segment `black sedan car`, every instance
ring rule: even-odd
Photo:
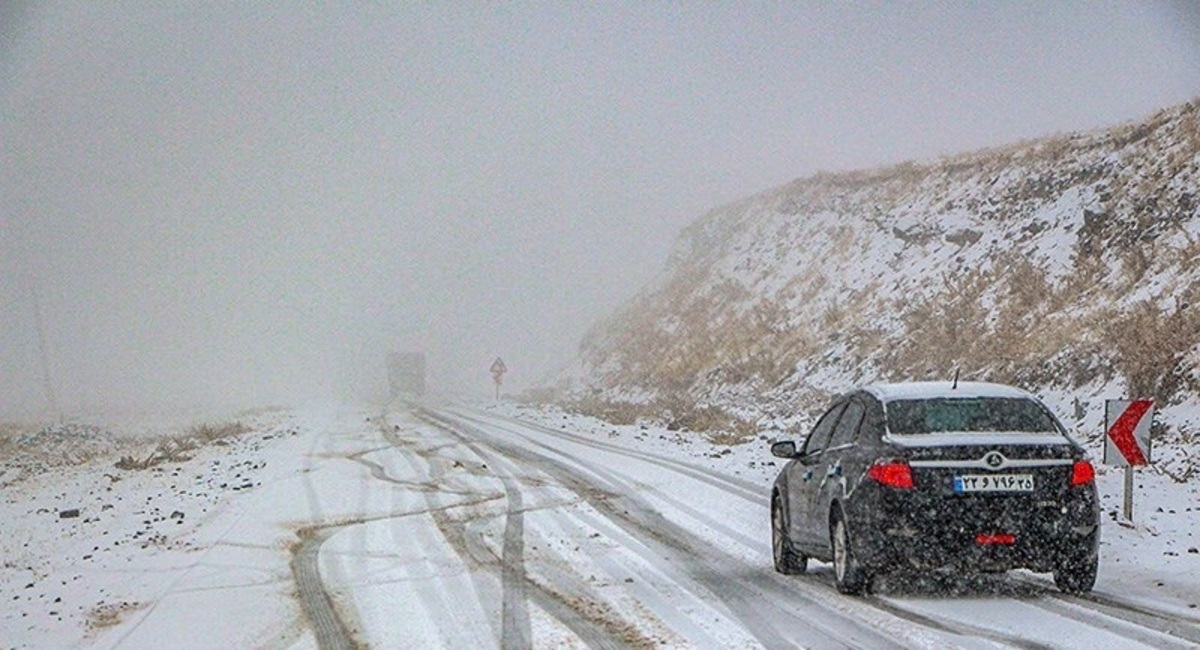
[[[777,571],[787,574],[804,573],[809,557],[833,563],[837,589],[850,595],[869,590],[873,577],[898,569],[944,569],[965,572],[999,572],[1019,568],[1052,573],[1056,586],[1068,594],[1090,591],[1096,579],[1099,537],[1099,508],[1093,468],[1082,450],[1043,403],[1025,391],[999,384],[930,382],[867,386],[841,397],[821,416],[799,450],[793,441],[775,442],[770,449],[775,456],[789,459],[774,483],[771,498],[774,564]]]

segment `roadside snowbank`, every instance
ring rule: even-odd
[[[241,499],[267,481],[269,451],[299,434],[296,424],[288,416],[277,414],[249,421],[250,432],[195,451],[192,458],[139,470],[120,471],[114,465],[121,452],[143,452],[157,443],[153,439],[123,440],[107,429],[78,425],[55,425],[19,440],[20,448],[5,461],[6,472],[0,500],[0,521],[5,522],[5,534],[0,537],[0,555],[5,559],[0,577],[0,599],[7,603],[0,617],[5,632],[2,647],[71,647],[109,643],[104,633],[152,607],[165,588],[204,555],[206,532],[241,504]]]

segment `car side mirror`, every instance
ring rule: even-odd
[[[797,451],[795,441],[787,441],[777,442],[771,445],[771,454],[777,457],[789,459],[793,459],[797,457]]]

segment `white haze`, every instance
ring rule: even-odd
[[[492,358],[505,357],[512,387],[526,386],[571,361],[582,333],[660,271],[677,231],[706,209],[813,172],[877,166],[1135,119],[1200,95],[1200,13],[1189,3],[699,4],[418,3],[328,10],[292,3],[78,3],[5,4],[0,17],[0,418],[48,414],[32,296],[41,297],[50,382],[61,413],[156,407],[250,406],[316,396],[373,396],[382,390],[381,361],[386,350],[426,350],[435,384],[485,394]]]

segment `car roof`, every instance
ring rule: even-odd
[[[1033,395],[1023,390],[1008,385],[982,382],[959,382],[940,381],[936,382],[916,382],[881,384],[876,384],[863,387],[862,390],[884,403],[901,400],[972,398],[1018,398],[1037,399]]]

